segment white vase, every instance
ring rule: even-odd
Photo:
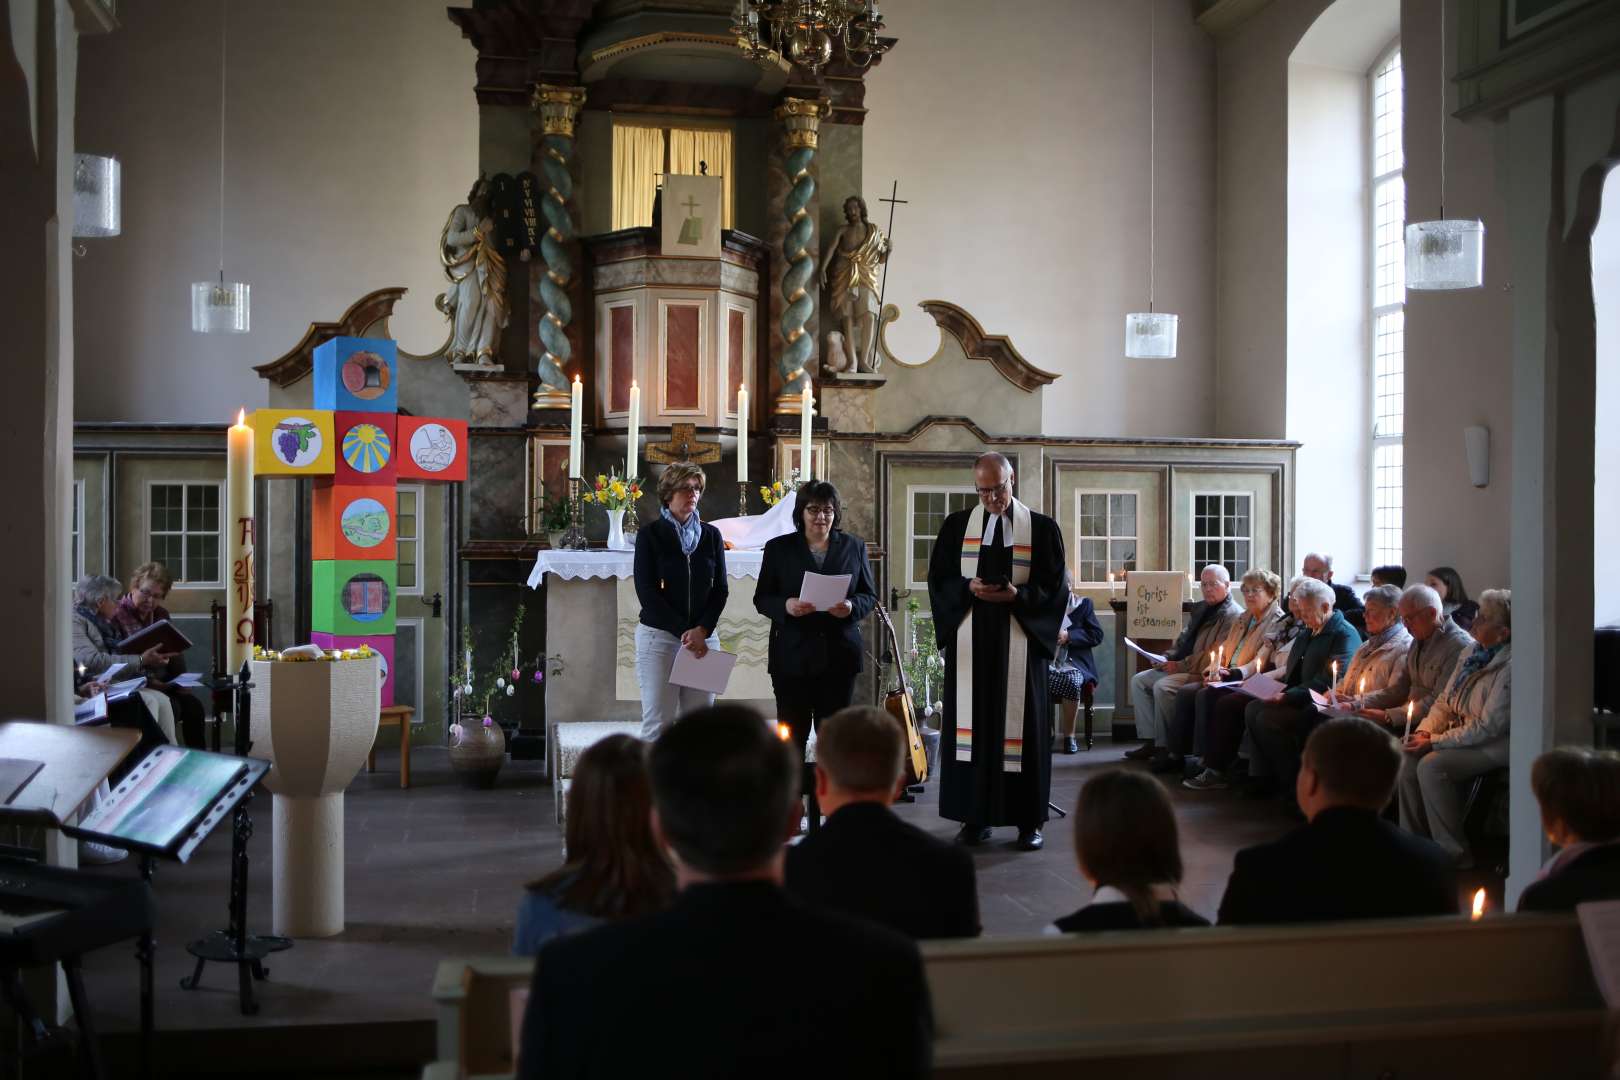
[[[623,526],[625,512],[622,508],[618,510],[610,509],[607,512],[609,530],[606,546],[609,550],[622,551],[628,551],[633,549],[633,543],[627,539]]]

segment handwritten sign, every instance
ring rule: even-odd
[[[1126,634],[1132,638],[1153,640],[1172,639],[1179,635],[1182,623],[1182,602],[1186,581],[1185,575],[1171,571],[1131,571],[1126,574],[1127,621]]]

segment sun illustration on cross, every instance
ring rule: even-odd
[[[345,460],[355,471],[365,474],[377,472],[386,465],[391,455],[391,442],[386,432],[376,425],[362,422],[349,429],[342,440],[342,453]]]

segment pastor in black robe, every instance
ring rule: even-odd
[[[971,509],[953,513],[944,522],[933,547],[928,577],[931,613],[940,647],[945,651],[944,712],[939,764],[941,780],[940,813],[944,818],[979,825],[1036,828],[1047,820],[1051,778],[1048,673],[1067,602],[1066,556],[1060,528],[1052,518],[1031,512],[1032,563],[1028,583],[1017,586],[1017,599],[1008,604],[975,599],[961,568],[961,547]],[[1021,772],[1009,773],[1002,769],[1010,626],[1016,617],[1027,641]],[[957,630],[972,610],[974,719],[972,762],[956,761],[957,702],[956,698]],[[1011,579],[1012,547],[1000,542],[981,549],[978,577]],[[1011,529],[1012,515],[1010,508],[997,530]]]

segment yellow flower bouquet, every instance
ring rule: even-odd
[[[591,491],[586,495],[586,499],[604,507],[610,511],[620,511],[633,507],[641,496],[642,492],[638,479],[628,479],[620,477],[615,473],[600,474],[596,477]]]

